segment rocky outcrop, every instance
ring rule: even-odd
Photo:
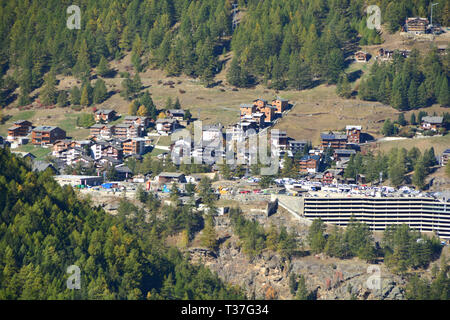
[[[404,299],[403,289],[405,282],[402,278],[391,273],[381,264],[368,269],[370,265],[358,259],[342,260],[327,257],[323,254],[313,256],[309,255],[287,259],[274,252],[265,251],[257,257],[251,258],[241,250],[238,239],[233,233],[228,216],[215,217],[216,231],[223,237],[218,251],[213,252],[203,248],[194,248],[188,249],[193,263],[201,263],[217,273],[223,281],[245,288],[248,298],[265,299],[294,299],[289,287],[289,278],[292,273],[304,276],[309,290],[315,293],[317,299],[330,299],[399,300]],[[294,232],[300,241],[305,241],[308,227],[292,217],[288,212],[283,211],[283,215],[279,213],[269,217],[263,214],[246,213],[246,218],[257,221],[267,228],[272,224],[279,228],[283,226],[287,227],[288,232]],[[380,283],[367,281],[376,279],[379,274]],[[372,269],[378,272],[372,274]]]
[[[232,284],[238,285],[245,289],[249,298],[264,299],[270,298],[281,299],[291,299],[295,297],[290,293],[289,284],[289,278],[292,273],[304,275],[309,290],[315,292],[318,299],[335,300],[335,299],[394,300],[404,299],[403,290],[405,283],[401,278],[389,272],[381,264],[380,269],[380,287],[368,284],[369,277],[375,275],[367,272],[369,265],[357,259],[347,260],[340,260],[319,256],[295,257],[289,260],[281,257],[275,253],[267,251],[252,259],[240,250],[237,239],[231,238],[226,241],[216,253],[203,249],[190,249],[192,262],[201,263],[217,273],[222,280]]]

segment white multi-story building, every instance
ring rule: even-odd
[[[326,223],[336,224],[342,226],[346,226],[352,216],[356,219],[367,224],[372,231],[384,231],[389,225],[406,224],[411,228],[422,232],[434,232],[440,237],[446,239],[450,239],[450,203],[447,198],[442,200],[431,197],[363,197],[359,196],[341,197],[306,197],[299,200],[303,203],[303,212],[301,213],[305,218],[314,219],[320,218]]]

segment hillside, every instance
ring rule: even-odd
[[[140,211],[141,217],[131,217],[122,214],[117,217],[110,216],[98,207],[92,207],[90,201],[77,200],[77,195],[72,188],[62,188],[52,179],[50,171],[38,175],[31,172],[25,162],[13,156],[6,150],[0,148],[0,300],[31,299],[224,299],[236,299],[244,297],[238,289],[226,285],[207,269],[190,265],[178,250],[163,246],[161,234],[161,222],[143,223],[145,212]],[[77,265],[81,270],[81,290],[71,290],[66,287],[66,281],[70,274],[65,271],[70,265]]]

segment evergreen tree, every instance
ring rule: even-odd
[[[142,87],[142,83],[140,78],[139,73],[136,72],[136,73],[132,81],[132,92],[135,93],[139,93]]]
[[[312,76],[308,66],[305,62],[300,60],[298,56],[292,55],[287,76],[288,76],[288,82],[291,87],[297,90],[302,90],[307,88],[312,85]]]
[[[214,225],[213,219],[211,215],[206,216],[205,226],[201,238],[201,242],[203,246],[207,247],[208,249],[213,250],[216,248],[217,244],[217,235],[215,230]]]
[[[68,105],[67,92],[63,90],[64,91],[60,91],[58,95],[57,102],[58,107],[64,107]]]
[[[57,96],[56,84],[56,80],[53,72],[51,71],[46,75],[43,88],[42,89],[40,96],[40,100],[42,104],[48,106],[48,105],[52,105],[56,102]]]
[[[427,106],[428,104],[428,100],[425,82],[423,82],[419,87],[418,89],[416,106],[418,107],[416,108],[423,108]]]
[[[299,278],[298,287],[295,299],[298,300],[309,300],[309,293],[306,286],[306,281],[304,276],[300,274]]]
[[[331,84],[335,84],[338,82],[339,76],[343,70],[344,66],[344,57],[342,51],[339,49],[334,49],[328,54],[327,59],[327,75],[328,83]]]
[[[418,90],[417,85],[415,80],[413,79],[410,84],[408,91],[408,104],[410,109],[418,107],[418,101],[419,103],[418,94]]]
[[[446,106],[446,107],[450,106],[450,95],[449,91],[448,82],[447,76],[443,75],[442,80],[439,89],[438,101],[442,106]]]
[[[71,90],[70,97],[70,101],[72,105],[79,105],[81,102],[81,94],[80,89],[76,86],[74,86]]]
[[[173,108],[172,98],[170,97],[168,97],[166,101],[165,108],[167,110],[168,110]]]
[[[98,104],[106,100],[108,96],[108,94],[107,89],[105,83],[102,79],[98,79],[95,84],[94,86],[93,93],[93,102],[94,104]]]
[[[326,240],[324,234],[325,230],[325,226],[320,218],[319,219],[315,219],[312,223],[309,229],[307,240],[313,253],[318,253],[322,252],[326,244]]]
[[[410,122],[411,125],[415,125],[417,124],[416,117],[414,113],[411,113]]]
[[[391,123],[390,119],[386,119],[386,120],[383,125],[381,132],[384,136],[393,136],[391,135],[395,134],[395,128],[393,124]]]
[[[111,75],[111,70],[109,67],[108,62],[104,56],[102,56],[100,60],[99,64],[97,67],[97,73],[102,77],[107,77]]]
[[[348,78],[346,74],[341,74],[341,75],[337,84],[337,88],[336,91],[339,96],[346,98],[350,98],[352,94],[352,90],[351,85],[348,80]]]
[[[77,62],[74,68],[75,75],[80,79],[85,79],[89,77],[90,71],[90,58],[86,40],[83,40],[80,47],[77,58]]]
[[[132,80],[129,78],[129,74],[127,74],[127,75],[123,81],[121,83],[122,87],[121,96],[128,100],[131,100],[131,97],[134,95],[135,91],[134,85]]]
[[[89,106],[90,104],[89,96],[88,91],[88,87],[86,86],[84,86],[82,90],[81,96],[80,103],[82,106]]]
[[[413,184],[420,189],[424,190],[423,189],[425,185],[426,170],[423,161],[423,159],[420,159],[416,164],[414,167],[414,173],[412,179]]]
[[[177,97],[173,107],[175,108],[173,109],[181,109],[181,105],[178,97]]]
[[[403,126],[407,125],[407,122],[405,118],[404,113],[400,113],[398,117],[397,122],[399,125]]]

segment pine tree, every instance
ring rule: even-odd
[[[411,125],[417,125],[416,117],[414,113],[411,113],[410,122]]]
[[[214,226],[213,219],[211,215],[206,216],[205,227],[202,232],[201,241],[202,245],[206,247],[211,250],[215,249],[217,245],[217,235]]]
[[[328,84],[335,84],[338,82],[339,76],[343,70],[344,66],[344,58],[343,54],[341,50],[336,48],[331,51],[327,56],[327,74]]]
[[[96,104],[100,103],[104,101],[105,101],[108,96],[107,88],[106,87],[105,83],[102,79],[98,79],[95,84],[94,86],[93,93],[93,103]]]
[[[442,78],[441,84],[439,88],[438,102],[443,106],[447,107],[450,106],[450,95],[449,91],[448,82],[447,76],[443,75]]]
[[[74,68],[75,75],[80,79],[85,79],[89,76],[90,70],[90,58],[87,46],[86,40],[83,40],[80,47],[77,58],[77,62]]]
[[[390,120],[391,119],[386,119],[386,120],[383,125],[381,132],[384,136],[390,136],[394,134],[395,133],[394,126]]]
[[[412,177],[412,181],[415,186],[423,190],[423,189],[425,185],[426,169],[422,159],[419,159],[414,167],[414,172]]]
[[[398,117],[397,122],[399,125],[403,126],[407,125],[406,118],[405,120],[404,113],[400,113]]]
[[[295,294],[297,290],[297,282],[295,273],[292,272],[289,277],[289,285],[290,291],[292,295],[296,295]]]
[[[67,106],[68,102],[67,97],[67,92],[63,90],[64,91],[60,91],[58,95],[57,102],[58,107],[63,107]]]
[[[418,104],[418,91],[416,81],[413,79],[410,84],[408,91],[408,104],[410,109],[418,107],[417,102]]]
[[[297,90],[302,90],[308,88],[312,83],[312,77],[308,66],[302,61],[301,61],[299,57],[295,55],[292,55],[290,60],[289,69],[287,74],[288,78],[288,82],[291,87]]]
[[[174,106],[173,104],[174,109],[181,109],[181,105],[178,97],[177,97]]]
[[[83,106],[89,106],[90,104],[88,91],[88,87],[86,86],[84,86],[81,95],[80,104]]]
[[[306,281],[304,276],[300,274],[299,279],[298,286],[296,295],[295,299],[298,300],[308,300],[309,298],[309,293],[306,286]]]
[[[97,70],[98,74],[102,77],[108,77],[111,73],[111,71],[108,65],[108,62],[104,56],[102,56],[100,60],[98,67],[97,65]]]
[[[348,78],[346,74],[341,74],[341,75],[337,84],[337,88],[336,91],[339,96],[346,98],[350,98],[352,94],[352,90],[351,85],[348,80]]]
[[[139,93],[140,89],[141,91],[142,86],[141,77],[140,79],[139,73],[136,72],[136,73],[132,81],[132,87],[133,93]]]
[[[405,165],[405,158],[401,155],[400,151],[397,159],[392,166],[389,166],[389,177],[392,184],[396,187],[400,186],[403,182],[405,177],[406,170]]]
[[[238,61],[236,57],[234,57],[231,62],[230,67],[227,73],[227,81],[232,85],[238,87],[242,87],[243,84],[245,88],[245,84],[241,83],[241,68]]]
[[[307,240],[310,246],[313,253],[318,253],[322,252],[326,244],[326,240],[324,235],[325,227],[321,219],[320,218],[314,220],[309,229]]]
[[[168,97],[166,101],[165,108],[167,110],[168,110],[173,108],[172,98],[170,97]]]
[[[44,85],[41,92],[40,97],[41,102],[42,104],[47,106],[49,105],[53,105],[56,101],[57,95],[56,84],[56,80],[53,71],[50,71],[46,76],[45,78]]]
[[[423,108],[427,106],[428,104],[428,100],[425,82],[421,82],[423,83],[419,86],[417,96],[417,102],[416,104],[417,108]]]
[[[404,92],[402,84],[402,80],[400,76],[401,75],[399,75],[394,78],[393,86],[392,87],[392,91],[390,104],[395,108],[399,110],[404,110],[406,106]]]
[[[135,39],[133,43],[132,56],[132,62],[135,69],[137,73],[142,71],[141,56],[143,51],[143,47],[141,39],[138,33],[135,38]]]
[[[81,101],[81,94],[80,89],[76,86],[71,89],[70,97],[70,101],[72,105],[79,105]]]

